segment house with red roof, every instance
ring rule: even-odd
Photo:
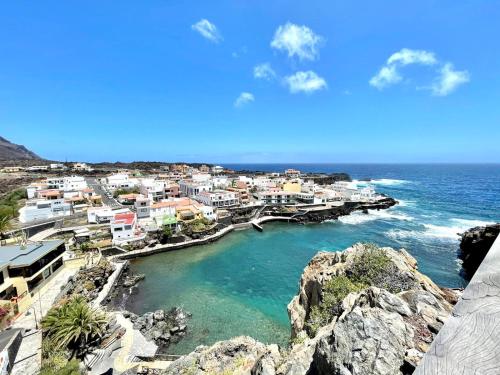
[[[115,214],[110,224],[112,237],[113,237],[113,244],[121,244],[137,240],[143,239],[145,235],[140,229],[137,225],[137,218],[135,212],[126,212],[124,213],[119,213]]]

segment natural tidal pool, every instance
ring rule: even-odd
[[[122,307],[138,313],[181,306],[193,314],[188,324],[189,334],[177,344],[169,347],[168,352],[174,354],[185,354],[202,344],[209,345],[217,341],[240,335],[249,335],[265,343],[287,344],[290,332],[286,306],[297,292],[301,273],[311,258],[320,250],[335,251],[344,249],[357,242],[372,242],[382,246],[407,249],[419,262],[419,270],[433,279],[439,286],[462,287],[467,284],[459,275],[460,266],[456,255],[459,244],[459,233],[471,227],[500,220],[500,168],[496,166],[353,166],[344,168],[353,178],[374,177],[377,190],[400,200],[400,204],[388,210],[372,211],[368,214],[358,212],[334,222],[304,225],[281,223],[264,223],[264,233],[251,229],[234,232],[212,244],[145,257],[131,261],[131,271],[147,275],[132,294],[123,296]]]

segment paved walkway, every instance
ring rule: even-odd
[[[31,307],[17,318],[12,326],[14,328],[22,328],[31,331],[25,332],[11,374],[14,375],[32,375],[39,373],[41,365],[41,341],[42,339],[41,330],[36,329],[35,314],[39,324],[40,319],[46,314],[53,304],[62,287],[67,284],[69,278],[73,276],[78,270],[78,268],[63,267],[57,274],[42,287],[40,291],[35,294]]]
[[[128,259],[132,258],[151,254],[158,253],[170,250],[179,249],[192,246],[201,245],[214,241],[222,237],[236,228],[232,225],[230,225],[212,235],[199,239],[191,240],[179,243],[171,244],[160,244],[153,247],[147,247],[143,249],[130,251],[122,254],[113,255],[108,257],[108,259]]]

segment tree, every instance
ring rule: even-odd
[[[89,345],[94,343],[102,337],[105,332],[107,324],[107,319],[104,313],[96,309],[92,309],[82,296],[77,296],[58,307],[52,308],[42,321],[42,327],[49,340],[52,340],[56,348],[66,348],[72,351],[71,357],[76,355],[82,357],[87,350]]]
[[[6,214],[2,214],[1,216],[0,214],[0,238],[3,238],[5,232],[11,229],[11,223],[10,221],[12,217],[10,215]]]

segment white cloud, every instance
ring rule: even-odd
[[[210,22],[206,19],[203,19],[198,22],[197,23],[192,25],[191,28],[199,33],[205,38],[213,42],[217,43],[221,41],[222,37],[217,28],[214,24]]]
[[[392,84],[400,82],[402,78],[399,74],[395,66],[383,66],[377,74],[370,79],[369,84],[379,89],[381,89]]]
[[[381,68],[377,74],[370,79],[369,84],[374,87],[381,89],[394,84],[401,82],[403,78],[400,72],[400,68],[407,65],[415,64],[429,66],[435,66],[439,67],[438,74],[439,74],[434,83],[431,87],[427,86],[426,88],[431,89],[434,95],[441,96],[445,96],[452,92],[460,85],[469,81],[469,74],[466,70],[462,71],[455,71],[452,63],[442,63],[438,60],[433,52],[422,50],[413,50],[404,48],[399,51],[391,55],[387,60],[386,64]]]
[[[432,65],[438,63],[433,52],[422,50],[413,50],[404,48],[390,56],[387,61],[387,65],[396,64],[407,65],[411,64],[415,64]]]
[[[445,96],[449,94],[455,90],[459,86],[470,81],[470,76],[467,70],[461,71],[454,70],[453,64],[447,62],[440,71],[440,75],[437,80],[432,86],[432,94],[439,96]]]
[[[291,93],[298,93],[300,92],[309,93],[326,88],[327,84],[325,80],[312,71],[300,71],[292,75],[284,78],[285,83],[287,84]]]
[[[323,42],[324,38],[316,34],[309,28],[305,25],[300,26],[289,22],[284,25],[279,26],[271,42],[271,47],[280,50],[287,51],[289,57],[297,56],[301,60],[315,60],[318,56],[318,49]]]
[[[242,92],[235,101],[234,104],[235,107],[241,107],[247,104],[255,101],[254,95],[250,93],[246,92]]]
[[[259,79],[271,80],[275,78],[276,74],[269,63],[261,63],[263,64],[256,65],[253,70],[253,72],[254,78]]]
[[[438,61],[433,52],[422,50],[412,50],[407,48],[403,48],[389,57],[385,65],[381,68],[377,74],[370,79],[369,84],[379,89],[382,89],[393,84],[399,83],[402,79],[399,69],[400,67],[412,64],[429,65],[433,65],[439,62]]]

